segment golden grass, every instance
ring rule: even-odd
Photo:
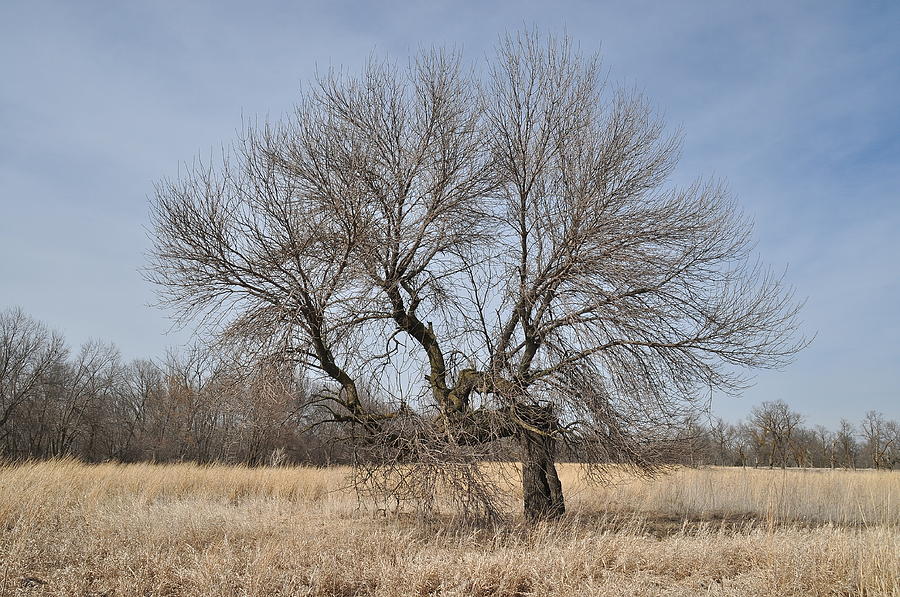
[[[721,467],[698,469],[683,468],[652,481],[641,480],[625,474],[614,475],[610,484],[603,487],[589,487],[579,479],[577,467],[570,465],[562,469],[563,482],[568,488],[569,502],[588,509],[615,510],[625,508],[653,514],[687,518],[728,517],[742,516],[775,524],[800,522],[866,526],[900,526],[900,473],[894,471],[806,469],[748,469]]]
[[[571,511],[561,523],[528,527],[515,521],[493,528],[474,528],[445,518],[418,520],[408,515],[380,517],[345,489],[347,469],[204,467],[193,465],[83,465],[69,460],[0,467],[0,595],[387,595],[900,595],[900,473],[870,471],[781,471],[726,469],[680,470],[650,483],[619,473],[609,487],[591,488],[579,480],[578,467],[566,464],[561,471]]]

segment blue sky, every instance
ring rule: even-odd
[[[685,150],[676,178],[685,181],[700,175],[724,178],[756,225],[759,255],[785,274],[806,302],[803,330],[816,341],[785,371],[763,373],[741,399],[717,399],[713,410],[729,419],[741,418],[758,401],[783,399],[805,414],[809,423],[834,425],[841,416],[856,419],[871,408],[900,419],[900,35],[900,2],[802,2],[303,2],[67,2],[5,1],[0,8],[0,307],[17,305],[63,333],[74,346],[92,337],[116,342],[126,358],[157,356],[188,339],[186,331],[171,333],[166,313],[150,307],[155,295],[138,271],[145,261],[148,200],[155,180],[176,174],[179,163],[231,141],[243,118],[277,117],[290,108],[302,83],[318,70],[333,65],[357,69],[372,52],[400,60],[424,45],[454,45],[473,61],[485,57],[501,33],[535,25],[547,33],[566,33],[588,51],[600,50],[612,82],[642,89],[673,125],[685,131]]]

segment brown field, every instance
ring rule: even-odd
[[[528,527],[517,521],[512,502],[509,522],[492,528],[468,526],[443,515],[422,520],[408,513],[385,515],[360,502],[345,487],[347,469],[261,468],[189,465],[82,465],[71,460],[0,467],[0,595],[224,595],[818,595],[900,595],[900,473],[867,471],[682,469],[650,483],[619,473],[611,485],[595,489],[580,482],[576,465],[562,465],[570,512],[562,522]]]

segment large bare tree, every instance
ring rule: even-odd
[[[668,184],[681,145],[639,93],[608,89],[597,59],[581,55],[568,41],[523,34],[503,39],[487,69],[466,70],[458,56],[438,51],[421,53],[405,69],[374,61],[358,76],[329,73],[302,95],[294,114],[279,123],[249,126],[220,165],[196,163],[179,178],[160,182],[152,207],[155,243],[149,276],[186,322],[199,318],[215,336],[256,359],[292,360],[319,382],[311,404],[329,413],[315,421],[344,425],[367,451],[365,460],[394,493],[455,479],[463,489],[460,500],[490,510],[495,493],[477,463],[499,444],[517,443],[521,453],[525,514],[533,519],[562,515],[565,505],[554,462],[559,441],[588,463],[624,463],[650,472],[668,458],[681,420],[706,406],[712,391],[741,388],[748,369],[782,366],[803,344],[795,339],[797,305],[779,279],[751,258],[751,229],[720,182],[700,180],[683,188]]]

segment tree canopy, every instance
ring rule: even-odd
[[[478,464],[498,441],[521,444],[526,514],[532,518],[560,515],[565,505],[553,462],[559,441],[590,464],[624,463],[649,471],[668,460],[685,417],[706,407],[711,391],[740,389],[752,369],[782,366],[804,343],[796,337],[798,305],[788,287],[753,257],[751,227],[721,182],[701,179],[683,188],[669,183],[682,144],[639,92],[609,88],[597,57],[584,56],[569,42],[526,33],[503,38],[486,69],[469,69],[458,55],[437,50],[419,53],[405,68],[373,60],[358,76],[329,72],[301,95],[294,113],[278,122],[249,126],[219,164],[196,163],[177,179],[159,182],[152,207],[154,246],[149,275],[185,322],[200,318],[212,335],[252,361],[292,362],[318,384],[307,407],[328,413],[315,419],[345,426],[366,453],[367,480],[382,479],[389,491],[417,491],[438,482],[460,487],[460,500],[491,512],[496,494]]]

